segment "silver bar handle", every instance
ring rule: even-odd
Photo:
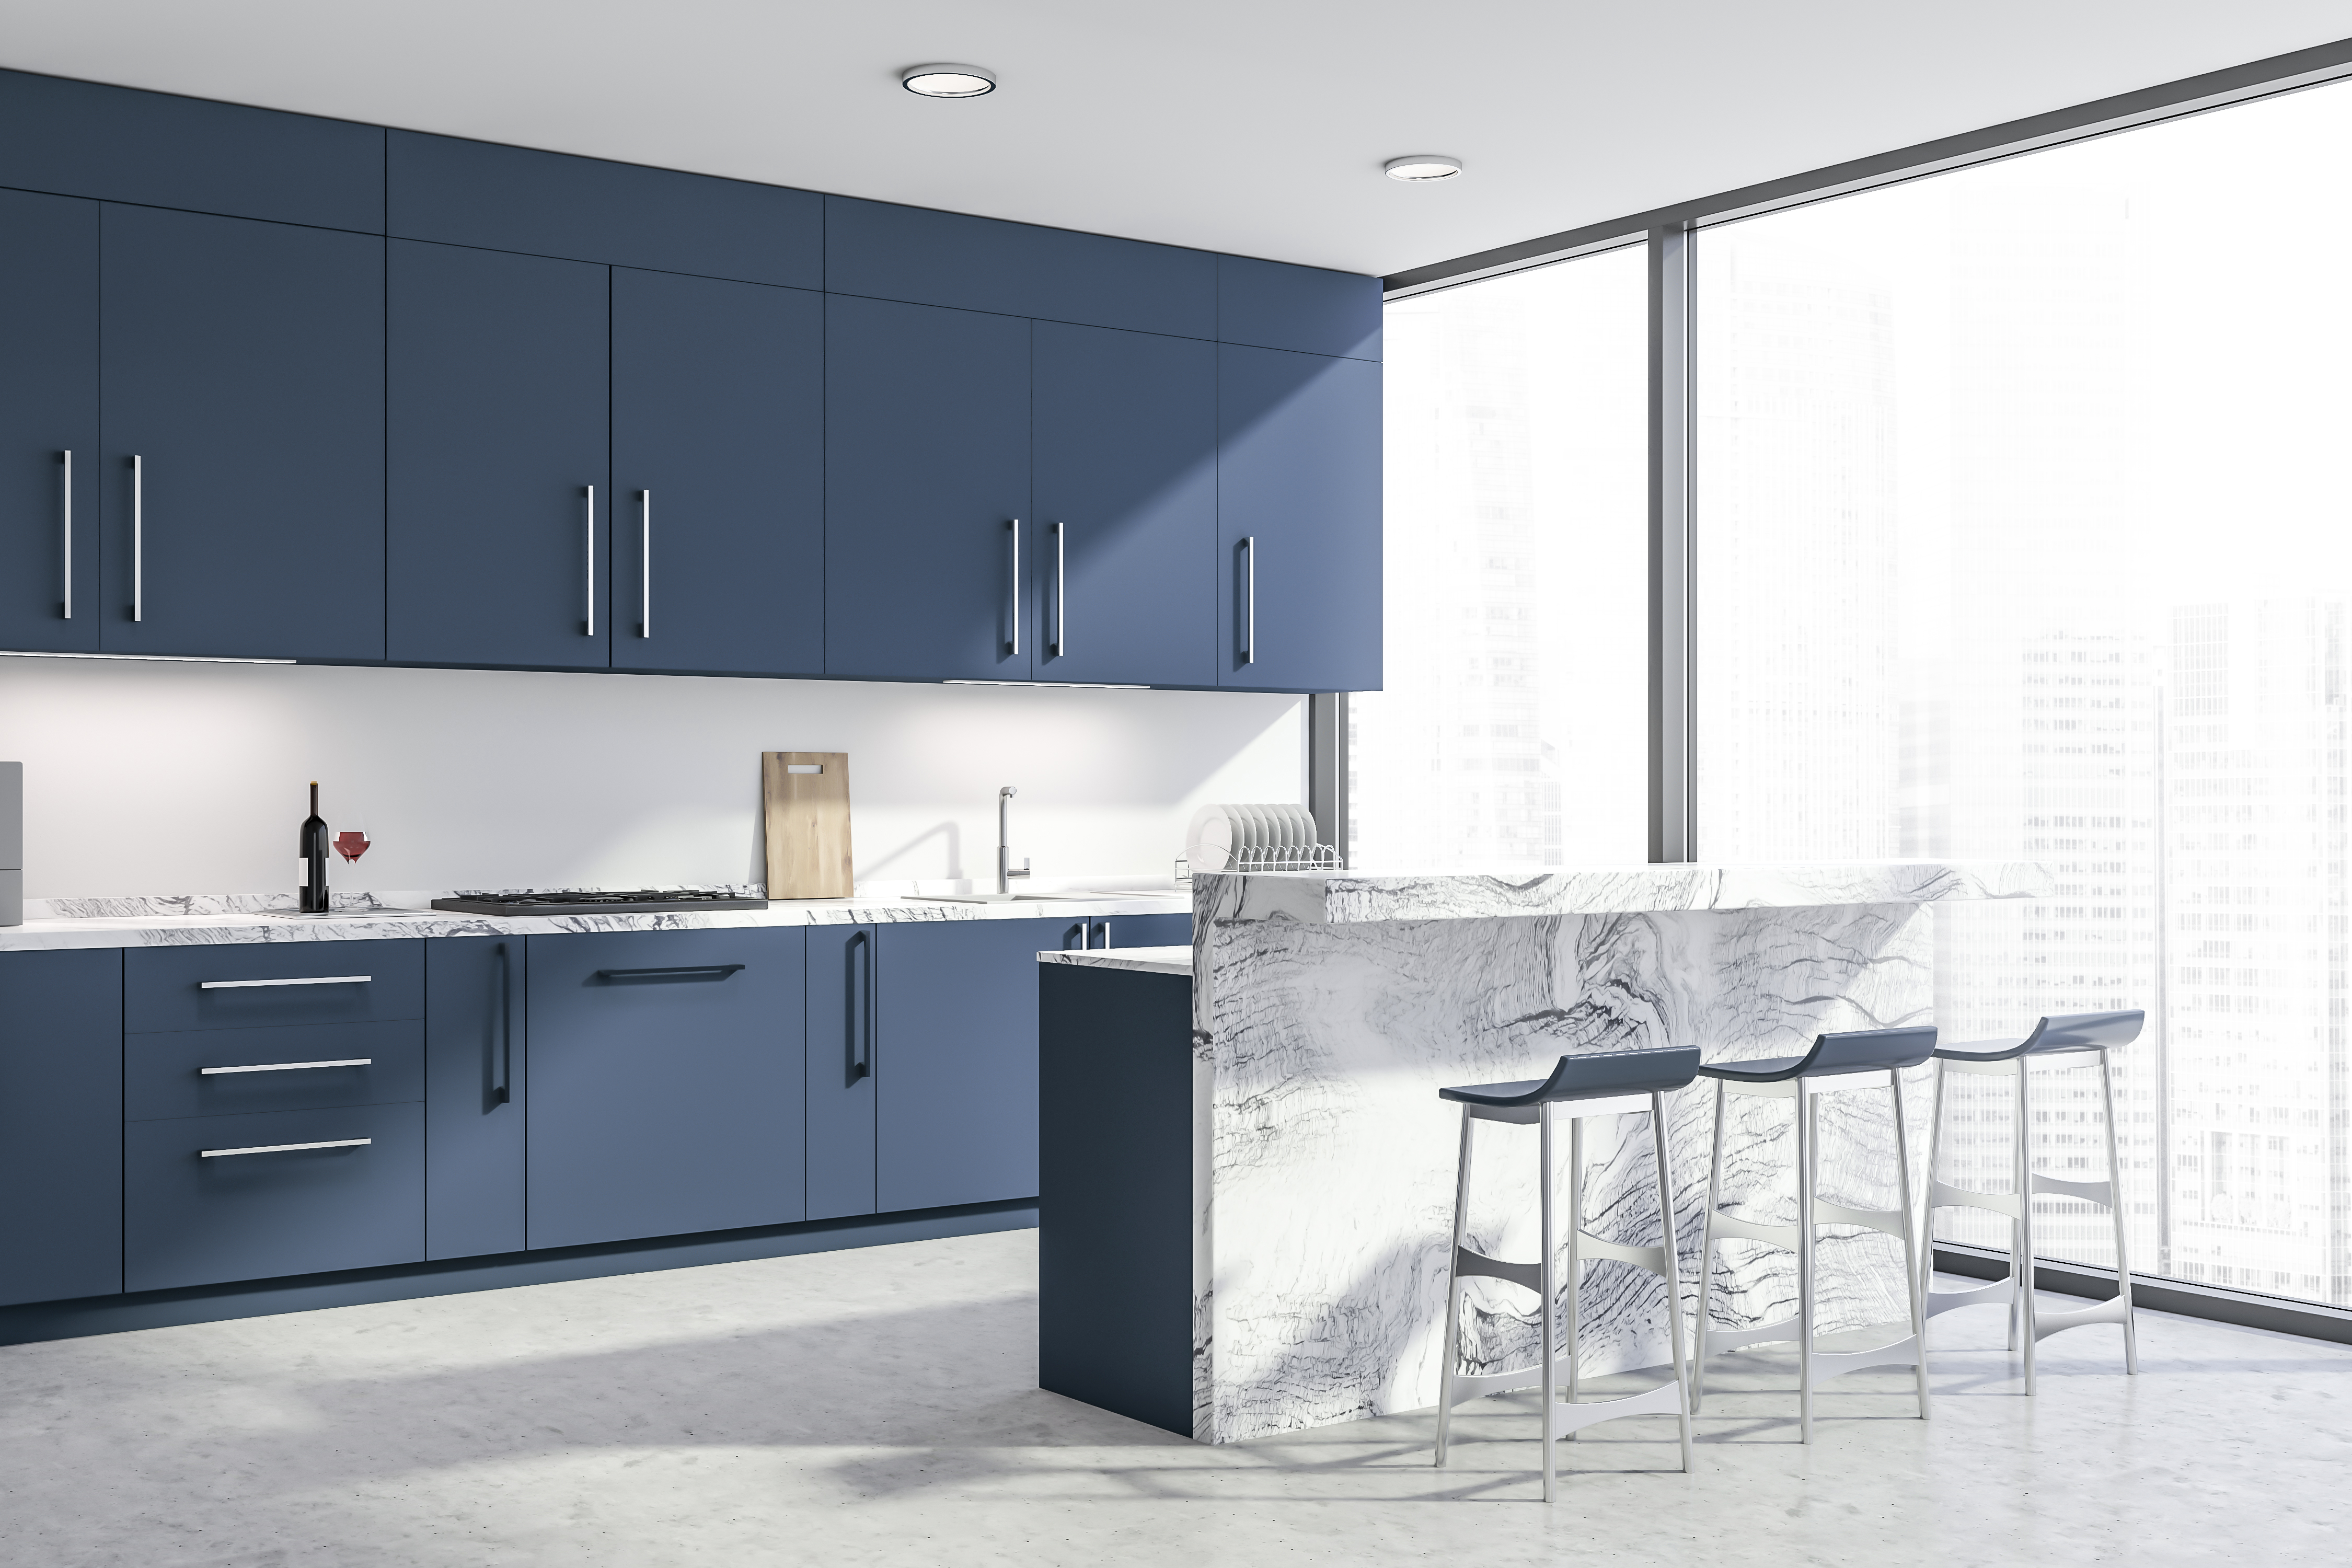
[[[217,1076],[250,1073],[365,1067],[373,1065],[373,1058],[347,1058],[332,1060],[231,1066],[203,1067],[198,1069],[199,1076]]]
[[[133,558],[133,589],[131,618],[134,623],[142,620],[143,608],[143,475],[142,456],[132,455],[131,460],[132,489]]]
[[[1020,650],[1020,521],[1016,518],[1008,521],[1010,543],[1009,605],[1009,655],[1018,657]]]
[[[247,988],[372,983],[372,975],[360,974],[330,976],[209,981],[199,983],[199,989]]]
[[[584,635],[593,638],[595,635],[595,578],[594,568],[595,526],[594,521],[595,487],[592,484],[585,487],[584,534],[585,543],[583,557],[585,565],[584,619]]]
[[[1056,658],[1066,657],[1066,529],[1063,523],[1057,521],[1050,525],[1055,539],[1055,617],[1054,633],[1050,653]]]
[[[326,1149],[369,1146],[373,1141],[370,1137],[351,1139],[232,1148],[199,1150],[200,1158],[226,1157]]]
[[[1244,536],[1242,542],[1246,556],[1245,605],[1243,641],[1241,651],[1243,664],[1252,664],[1255,659],[1255,555],[1254,536]]]
[[[651,498],[650,489],[640,491],[641,510],[641,615],[639,635],[642,638],[650,638],[650,565]]]
[[[63,546],[62,590],[62,619],[72,619],[72,490],[73,452],[67,450],[60,453],[63,468],[61,528]]]

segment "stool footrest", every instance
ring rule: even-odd
[[[1794,1342],[1800,1337],[1799,1320],[1792,1316],[1768,1323],[1743,1328],[1725,1328],[1709,1324],[1707,1331],[1708,1351],[1737,1349],[1749,1344],[1782,1342]]]
[[[1663,1245],[1638,1247],[1612,1242],[1580,1231],[1577,1237],[1580,1261],[1615,1259],[1640,1267],[1665,1278],[1669,1271]]]
[[[2110,1182],[2076,1182],[2036,1173],[2031,1177],[2034,1194],[2068,1197],[2089,1202],[2103,1207],[2113,1208],[2113,1187]]]
[[[1798,1227],[1792,1224],[1769,1224],[1739,1219],[1718,1210],[1712,1217],[1709,1232],[1711,1241],[1720,1241],[1728,1237],[1752,1240],[1787,1248],[1794,1248],[1798,1236]]]
[[[1923,1305],[1923,1315],[1931,1318],[1943,1312],[1975,1304],[2004,1304],[2013,1300],[2015,1280],[2005,1277],[1978,1286],[1954,1290],[1931,1289],[1927,1293]]]
[[[2119,1295],[2084,1308],[2055,1312],[2041,1310],[2038,1305],[2034,1317],[2034,1339],[2038,1341],[2071,1328],[2105,1322],[2123,1324],[2127,1321],[2128,1306],[2125,1297]]]
[[[1969,1207],[2004,1215],[2013,1219],[2020,1217],[2020,1207],[2015,1194],[1991,1193],[1958,1187],[1938,1180],[1931,1182],[1927,1205],[1930,1210],[1941,1207]]]
[[[1556,1439],[1598,1423],[1622,1417],[1644,1415],[1681,1415],[1683,1409],[1683,1393],[1680,1382],[1671,1379],[1638,1394],[1586,1403],[1555,1402],[1551,1412],[1550,1435]]]
[[[1454,1269],[1457,1278],[1484,1277],[1498,1279],[1519,1286],[1532,1292],[1541,1293],[1539,1264],[1512,1262],[1493,1258],[1475,1252],[1466,1247],[1457,1247]]]
[[[1879,1347],[1863,1351],[1833,1352],[1815,1350],[1811,1357],[1814,1383],[1874,1367],[1892,1366],[1916,1367],[1921,1358],[1917,1340],[1907,1334],[1903,1339]]]
[[[1475,1374],[1456,1373],[1453,1380],[1451,1403],[1457,1405],[1470,1399],[1540,1386],[1541,1370],[1539,1363],[1531,1363],[1526,1366],[1497,1372]],[[1555,1379],[1563,1388],[1570,1379],[1572,1353],[1564,1353],[1555,1361]]]
[[[1815,1226],[1832,1225],[1851,1226],[1876,1230],[1901,1239],[1906,1237],[1909,1225],[1909,1217],[1906,1214],[1892,1211],[1866,1211],[1850,1208],[1816,1198],[1812,1205]]]

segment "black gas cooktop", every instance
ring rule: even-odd
[[[432,900],[434,910],[488,915],[534,915],[665,912],[687,910],[763,910],[769,907],[765,899],[704,890],[638,890],[616,891],[467,894]]]

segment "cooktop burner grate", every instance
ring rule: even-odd
[[[661,912],[683,909],[763,910],[769,906],[765,899],[707,890],[688,889],[647,890],[467,894],[432,900],[432,908],[446,911],[484,914],[539,915],[570,913]]]

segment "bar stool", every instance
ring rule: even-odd
[[[1543,1501],[1552,1502],[1556,1485],[1552,1441],[1601,1421],[1643,1414],[1674,1415],[1678,1418],[1683,1470],[1691,1468],[1691,1433],[1664,1093],[1689,1086],[1699,1069],[1700,1050],[1689,1047],[1563,1056],[1547,1079],[1441,1089],[1439,1097],[1463,1105],[1434,1464],[1445,1466],[1452,1407],[1469,1398],[1538,1385],[1546,1415],[1542,1462]],[[1581,1404],[1576,1402],[1577,1287],[1581,1261],[1612,1258],[1646,1268],[1668,1281],[1671,1380],[1638,1394]],[[1505,1262],[1471,1250],[1465,1243],[1475,1122],[1534,1123],[1538,1131],[1539,1259],[1533,1263]],[[1582,1228],[1583,1118],[1643,1112],[1650,1114],[1664,1240],[1654,1247],[1625,1246],[1592,1236]],[[1538,1365],[1471,1375],[1456,1372],[1462,1282],[1470,1276],[1499,1279],[1538,1294],[1541,1325]],[[1553,1127],[1557,1113],[1570,1122],[1568,1331],[1564,1355],[1555,1340],[1556,1267],[1553,1242]],[[1559,1404],[1558,1382],[1565,1361],[1567,1404]]]
[[[2123,1327],[2126,1373],[2137,1373],[2136,1339],[2109,1051],[2135,1041],[2145,1025],[2144,1009],[2043,1016],[2025,1038],[1958,1043],[1936,1047],[1928,1189],[1918,1270],[1928,1317],[1968,1305],[2000,1301],[2010,1307],[2008,1349],[2018,1350],[2020,1312],[2023,1316],[2025,1394],[2033,1394],[2037,1340],[2074,1327],[2113,1321]],[[2043,1315],[2036,1306],[2032,1196],[2043,1194],[2078,1199],[2108,1208],[2112,1218],[2118,1284],[2117,1296],[2086,1308]],[[2069,1055],[2079,1059],[2050,1065],[2068,1069],[2097,1065],[2104,1112],[2107,1177],[2104,1182],[2074,1182],[2032,1171],[2030,1065]],[[2012,1191],[2000,1194],[1960,1188],[1941,1181],[1939,1165],[1946,1072],[2015,1079],[2015,1100],[2011,1143]],[[1932,1289],[1932,1214],[1943,1206],[1972,1207],[2011,1217],[2011,1264],[2006,1277],[1977,1287],[1948,1291]]]
[[[1715,1125],[1703,1239],[1693,1408],[1699,1406],[1708,1351],[1792,1340],[1799,1345],[1800,1439],[1810,1444],[1815,1380],[1878,1366],[1909,1364],[1915,1368],[1920,1417],[1929,1416],[1929,1395],[1924,1355],[1924,1321],[1916,1259],[1901,1072],[1929,1059],[1937,1037],[1932,1026],[1822,1033],[1803,1057],[1711,1063],[1700,1071],[1716,1081]],[[1897,1237],[1903,1241],[1912,1332],[1904,1339],[1862,1352],[1828,1352],[1813,1347],[1815,1231],[1822,1224],[1863,1226]],[[1891,1090],[1900,1206],[1893,1211],[1859,1210],[1824,1202],[1816,1195],[1819,1151],[1818,1106],[1821,1093],[1884,1086]],[[1794,1226],[1741,1220],[1718,1211],[1725,1140],[1727,1094],[1790,1099],[1793,1103],[1799,1214]],[[1709,1311],[1715,1244],[1729,1237],[1749,1239],[1793,1250],[1798,1259],[1799,1301],[1795,1316],[1743,1329],[1713,1329]]]

